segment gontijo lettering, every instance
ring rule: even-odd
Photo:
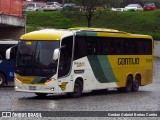
[[[118,65],[135,65],[139,64],[140,61],[139,58],[118,58]]]

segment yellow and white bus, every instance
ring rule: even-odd
[[[19,42],[18,46],[17,59],[15,69],[15,90],[23,92],[30,92],[34,93],[39,96],[44,96],[48,94],[55,93],[66,93],[73,97],[79,97],[83,92],[88,91],[106,89],[113,88],[117,88],[118,90],[127,92],[134,91],[138,91],[139,87],[145,85],[152,83],[153,61],[154,61],[153,48],[153,40],[151,36],[147,35],[132,34],[116,30],[109,29],[93,28],[70,28],[72,29],[64,30],[48,29],[36,31],[22,35]]]

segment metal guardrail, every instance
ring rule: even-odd
[[[0,0],[0,14],[3,14],[15,16],[22,17],[22,0]]]

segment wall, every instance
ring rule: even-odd
[[[22,17],[22,0],[0,0],[0,13],[1,13],[9,15]]]
[[[22,0],[0,0],[0,39],[19,39],[20,36],[25,33],[25,18],[23,18],[22,7]]]
[[[25,33],[25,28],[23,27],[1,27],[0,30],[0,39],[8,39],[19,40],[20,36]]]
[[[7,27],[12,26],[13,27],[14,26],[18,26],[16,27],[20,26],[21,27],[25,26],[25,19],[21,17],[12,16],[10,15],[0,14],[0,27],[5,26],[9,26]]]

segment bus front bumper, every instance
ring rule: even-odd
[[[58,92],[58,86],[55,82],[57,81],[55,81],[51,83],[46,85],[42,84],[37,85],[36,83],[36,85],[32,84],[23,84],[16,81],[15,82],[15,91],[23,92],[38,93],[49,93],[53,94],[53,93],[57,94]]]

